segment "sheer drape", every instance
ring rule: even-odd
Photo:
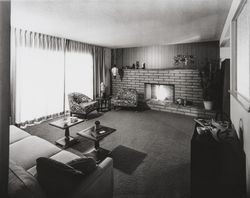
[[[68,104],[68,99],[67,95],[72,92],[77,92],[82,93],[86,95],[91,98],[93,98],[93,60],[91,50],[92,52],[92,47],[86,44],[81,43],[79,42],[71,41],[67,41],[67,44],[65,58],[65,100],[66,110],[68,110],[69,109]]]
[[[15,39],[12,39],[12,46],[15,46],[14,51],[15,56],[12,61],[12,92],[13,96],[12,100],[12,111],[14,115],[15,123],[23,122],[48,115],[58,113],[63,111],[63,100],[62,100],[64,92],[64,70],[61,68],[64,63],[64,55],[63,51],[65,43],[65,40],[36,33],[14,29],[13,35]]]
[[[65,39],[17,29],[12,29],[12,41],[11,54],[12,58],[11,69],[12,115],[12,123],[21,123],[54,114],[62,112],[68,109],[67,94],[71,92],[79,92],[93,98],[100,94],[100,83],[105,81],[104,48]]]
[[[101,82],[105,83],[106,82],[105,77],[105,65],[104,52],[104,48],[100,47],[94,47],[93,49],[93,53],[94,71],[94,97],[99,96],[100,96],[100,84]]]

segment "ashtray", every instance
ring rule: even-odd
[[[71,117],[70,120],[71,123],[74,123],[78,121],[78,118],[74,117]]]

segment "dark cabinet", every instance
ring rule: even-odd
[[[245,155],[241,145],[234,129],[230,129],[220,137],[220,141],[215,140],[211,133],[208,133],[200,135],[197,132],[196,128],[199,124],[196,124],[193,136],[191,142],[191,198],[243,198],[245,195],[246,184],[245,161]]]

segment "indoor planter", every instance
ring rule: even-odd
[[[203,102],[204,104],[204,108],[207,110],[212,110],[213,108],[213,101],[209,100],[204,100]]]
[[[216,65],[218,64],[214,64],[214,67],[209,61],[205,66],[200,69],[199,70],[199,74],[201,78],[201,83],[203,98],[204,108],[207,110],[212,110],[214,106],[214,103],[217,99],[217,95],[219,87],[219,79],[218,81],[219,70],[217,66]]]

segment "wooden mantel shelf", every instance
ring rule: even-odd
[[[153,71],[157,71],[172,70],[196,70],[199,68],[195,67],[191,67],[187,66],[188,67],[173,67],[165,68],[151,69],[129,69],[125,68],[124,70],[140,71],[145,71],[143,70],[149,71],[147,70]]]

